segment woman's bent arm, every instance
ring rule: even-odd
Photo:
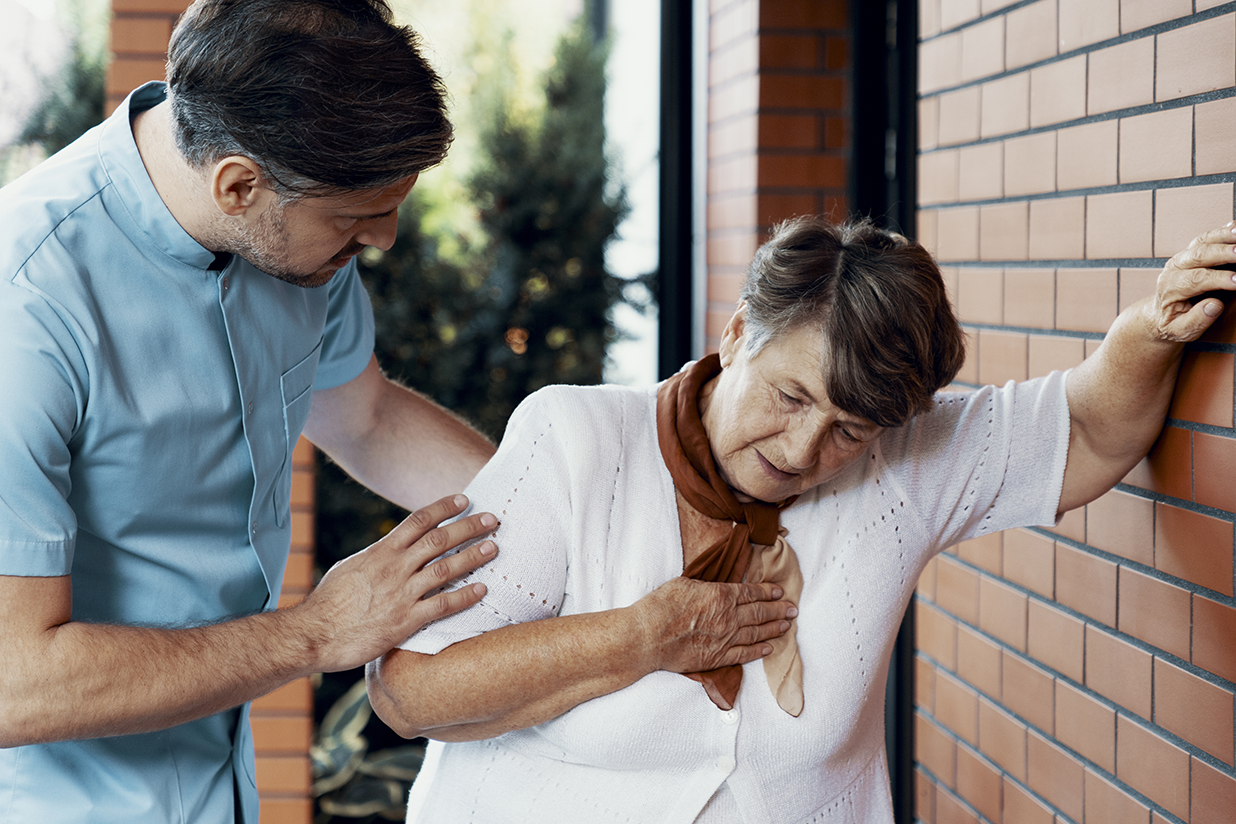
[[[395,649],[367,667],[368,692],[375,711],[394,731],[407,738],[422,736],[447,741],[477,740],[532,726],[557,717],[582,702],[623,689],[653,671],[692,672],[756,660],[772,651],[765,641],[785,633],[796,610],[772,584],[715,584],[680,578],[671,580],[628,608],[559,617],[504,627],[452,645],[435,656]]]

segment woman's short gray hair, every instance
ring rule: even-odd
[[[934,394],[953,380],[965,360],[965,337],[952,310],[939,269],[927,251],[917,243],[863,219],[834,223],[818,217],[801,217],[781,223],[753,257],[741,295],[746,304],[745,329],[752,355],[777,336],[801,328],[819,329],[823,337],[825,386],[831,401],[844,410],[886,427],[898,426],[929,407]]]

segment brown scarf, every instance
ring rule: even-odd
[[[774,505],[760,501],[740,502],[718,472],[699,412],[699,396],[704,386],[722,371],[718,354],[706,356],[664,382],[657,392],[657,423],[659,446],[676,488],[680,507],[687,505],[708,518],[733,524],[726,537],[709,546],[684,569],[684,576],[705,581],[735,583],[745,580],[775,582],[783,588],[785,599],[797,602],[801,594],[802,580],[795,555],[780,533],[779,512],[794,501],[793,497]],[[779,704],[789,715],[798,716],[802,708],[802,667],[795,640],[796,622],[791,620],[791,630],[771,642],[775,652],[764,659],[766,676]],[[742,666],[733,665],[686,676],[701,683],[715,704],[724,709],[732,708],[742,682]]]

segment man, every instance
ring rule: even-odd
[[[451,139],[442,83],[418,52],[415,34],[392,24],[384,0],[199,0],[182,16],[169,45],[168,83],[142,86],[102,125],[0,193],[0,624],[0,822],[257,822],[257,800],[246,702],[307,673],[354,668],[381,655],[430,621],[476,603],[484,587],[433,594],[441,585],[491,558],[497,548],[487,539],[431,565],[442,552],[492,531],[498,521],[482,512],[439,526],[467,508],[462,495],[432,500],[462,488],[493,451],[484,439],[436,405],[384,379],[373,359],[373,316],[352,259],[367,245],[387,250],[394,240],[397,208],[422,172],[442,160]],[[289,546],[291,452],[301,431],[357,479],[415,513],[383,540],[332,568],[301,606],[274,612]],[[759,600],[703,641],[754,658],[785,615],[771,587],[693,589],[695,600]],[[687,601],[660,613],[669,625],[707,607]]]

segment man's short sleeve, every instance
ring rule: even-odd
[[[42,298],[10,282],[0,283],[0,398],[0,532],[0,575],[57,576],[69,574],[77,528],[76,518],[67,500],[71,488],[69,443],[82,414],[86,392],[82,376],[86,373],[75,341],[59,317]]]
[[[346,383],[357,377],[367,366],[374,350],[375,328],[373,312],[369,297],[353,261],[337,273],[326,287],[329,291],[329,302],[321,355],[314,384],[314,390],[330,389]]]

